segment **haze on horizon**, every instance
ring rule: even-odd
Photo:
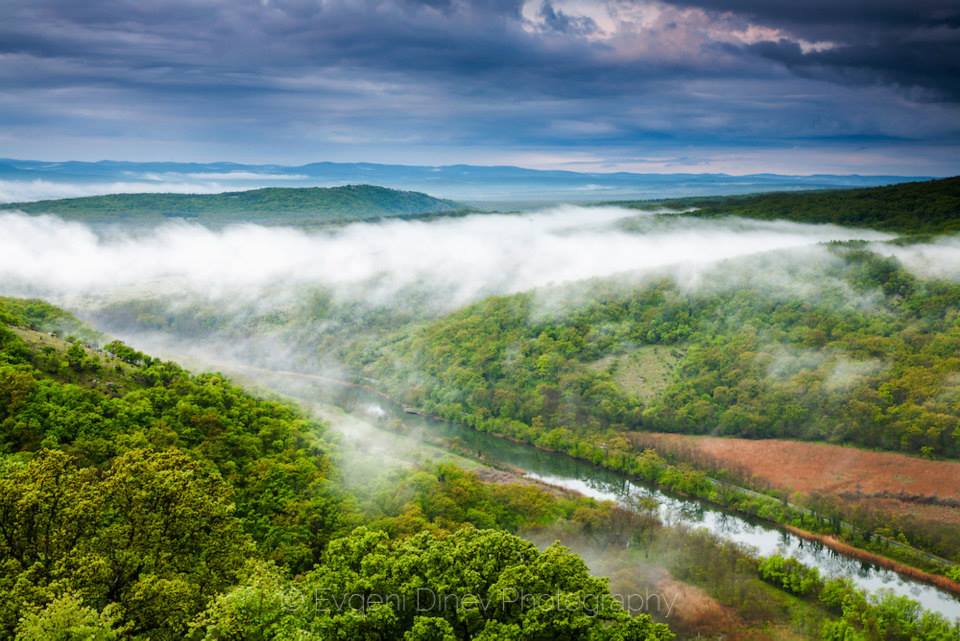
[[[324,160],[436,165],[462,163],[589,171],[949,175],[960,173],[960,8],[954,0],[813,1],[802,5],[779,0],[371,0],[363,3],[344,0],[163,0],[152,3],[9,0],[0,23],[0,156],[52,160],[169,160],[296,164]]]

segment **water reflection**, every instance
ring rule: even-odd
[[[528,477],[596,498],[615,501],[626,508],[637,510],[637,499],[653,499],[658,503],[657,514],[665,524],[704,528],[723,539],[753,548],[760,555],[780,554],[794,558],[830,577],[847,577],[862,588],[873,592],[883,588],[913,598],[926,608],[952,618],[960,618],[960,600],[947,592],[853,557],[849,557],[815,541],[809,541],[774,526],[726,512],[699,501],[679,498],[636,482],[622,475],[574,460],[564,455],[550,453],[469,429],[394,410],[391,417],[401,420],[405,427],[455,443],[465,451],[476,452],[488,463],[520,469]]]
[[[528,477],[598,499],[615,501],[626,508],[636,510],[639,499],[654,499],[657,504],[656,514],[664,524],[703,528],[722,538],[751,548],[758,554],[765,556],[776,554],[792,557],[830,577],[847,577],[860,587],[873,592],[882,589],[913,598],[925,608],[952,618],[960,618],[960,600],[945,591],[838,552],[818,542],[806,540],[770,524],[726,512],[703,502],[671,496],[655,488],[638,483],[623,475],[578,461],[564,455],[550,453],[473,430],[407,413],[383,404],[391,420],[401,421],[405,429],[427,440],[434,438],[437,444],[477,454],[479,458],[493,465],[521,470]],[[338,398],[338,403],[366,407],[372,402],[383,403],[381,398],[368,398],[364,392],[355,391],[347,398]]]

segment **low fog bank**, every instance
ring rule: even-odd
[[[565,206],[523,215],[484,214],[427,221],[396,221],[352,224],[332,230],[312,231],[245,224],[216,230],[178,221],[144,232],[97,232],[86,225],[49,216],[32,217],[17,213],[0,215],[0,270],[4,293],[39,296],[74,306],[149,295],[190,296],[231,306],[290,304],[305,286],[328,288],[338,302],[389,305],[417,290],[433,294],[424,302],[444,312],[486,295],[508,293],[628,272],[640,272],[674,266],[688,274],[724,259],[836,240],[888,238],[884,234],[823,225],[737,220],[713,220],[646,214],[649,226],[625,230],[616,223],[639,213],[622,208]]]
[[[154,354],[208,368],[228,368],[244,365],[322,373],[339,379],[343,375],[333,353],[361,335],[383,334],[413,322],[432,318],[489,295],[537,290],[535,313],[562,314],[591,299],[593,280],[610,278],[628,288],[648,277],[670,276],[689,288],[761,288],[770,295],[814,297],[824,290],[824,267],[838,259],[820,243],[852,239],[885,240],[885,234],[823,225],[659,215],[616,207],[581,207],[568,205],[516,215],[486,214],[418,221],[363,222],[320,231],[244,224],[215,230],[180,221],[150,229],[104,230],[50,216],[0,214],[0,294],[43,298],[69,309],[98,328]]]
[[[270,181],[237,184],[218,180],[196,181],[143,181],[135,178],[128,181],[107,182],[62,182],[39,179],[26,181],[18,180],[0,180],[0,203],[14,203],[128,193],[158,193],[203,194],[219,193],[275,185]]]
[[[953,280],[960,280],[960,236],[951,236],[929,242],[905,245],[887,244],[872,244],[871,249],[878,253],[895,257],[907,268],[919,276],[929,278],[939,278]]]

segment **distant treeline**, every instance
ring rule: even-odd
[[[780,219],[810,223],[831,223],[839,225],[867,227],[905,234],[926,234],[947,233],[960,231],[960,176],[945,179],[869,188],[794,192],[779,192],[739,196],[699,197],[658,201],[624,202],[617,204],[644,209],[662,207],[682,209],[696,207],[695,216],[738,216],[766,220]]]

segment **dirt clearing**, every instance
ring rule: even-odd
[[[870,451],[835,445],[774,439],[762,440],[656,433],[633,434],[634,443],[641,447],[652,447],[704,468],[723,468],[763,485],[781,490],[806,494],[819,493],[839,498],[845,501],[896,513],[911,513],[920,518],[960,525],[960,462],[928,460],[896,453]]]

